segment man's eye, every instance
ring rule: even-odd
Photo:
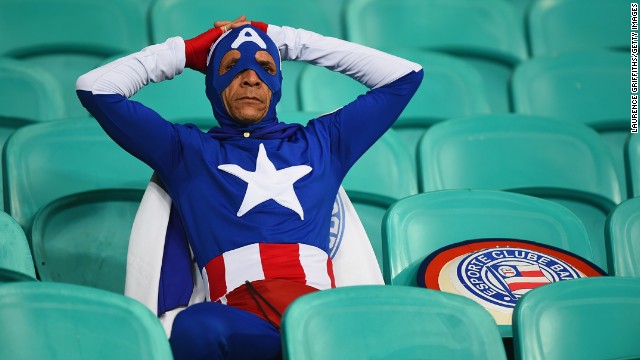
[[[275,74],[275,70],[272,66],[268,64],[265,64],[262,66],[264,70],[271,74]]]

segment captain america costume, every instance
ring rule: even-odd
[[[144,85],[173,78],[185,69],[184,39],[173,38],[92,71],[78,79],[78,97],[106,131],[120,146],[152,167],[165,185],[183,224],[197,263],[208,287],[208,300],[225,303],[227,295],[249,281],[283,279],[322,290],[333,286],[326,225],[330,219],[334,196],[349,168],[391,125],[403,110],[420,83],[423,73],[419,65],[358,45],[298,29],[269,25],[266,34],[249,25],[226,33],[214,47],[207,73],[207,95],[212,103],[215,116],[222,126],[204,134],[194,126],[169,123],[143,105],[127,99]],[[373,89],[341,109],[313,120],[307,126],[285,125],[277,120],[275,109],[279,95],[280,74],[278,65],[277,78],[270,78],[243,55],[265,50],[276,59],[305,61],[348,74]],[[273,96],[267,116],[256,126],[239,126],[230,118],[218,96],[228,81],[217,75],[220,57],[231,48],[241,51],[246,63],[235,71],[254,69],[272,91]]]

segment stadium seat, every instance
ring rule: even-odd
[[[29,276],[21,272],[11,270],[3,268],[0,268],[0,284],[4,283],[22,281],[38,281],[34,276]]]
[[[640,196],[640,135],[636,134],[630,134],[625,144],[625,169],[628,193],[629,198]]]
[[[149,44],[149,39],[146,18],[141,7],[130,0],[115,0],[111,1],[91,0],[86,1],[68,0],[2,0],[0,4],[0,55],[22,60],[38,66],[47,71],[60,83],[67,116],[85,116],[87,112],[78,101],[75,92],[75,84],[78,76],[94,68],[103,58],[119,53],[136,51]]]
[[[626,137],[629,133],[629,55],[621,52],[605,51],[592,51],[559,55],[555,57],[537,57],[523,63],[516,68],[512,80],[512,94],[515,111],[519,113],[563,118],[585,123],[598,131],[608,144],[617,169],[622,188],[624,188],[624,173],[623,148]]]
[[[437,122],[453,117],[486,113],[490,113],[489,102],[485,94],[483,81],[477,70],[464,62],[452,56],[418,49],[394,49],[392,53],[423,65],[426,79],[394,125],[394,129],[405,139],[411,151],[411,156],[415,159],[415,151],[419,138],[429,126]],[[300,100],[302,109],[308,111],[332,111],[346,104],[367,91],[366,87],[344,75],[319,67],[310,66],[305,69],[300,77]]]
[[[532,2],[529,12],[528,21],[528,40],[532,56],[553,55],[581,50],[600,49],[611,49],[628,51],[630,43],[629,37],[630,29],[630,2],[623,1],[582,0],[578,1],[570,0],[540,0]]]
[[[553,200],[568,207],[578,215],[587,228],[593,250],[593,261],[606,271],[606,253],[604,237],[604,225],[607,215],[622,199],[621,192],[615,168],[607,146],[595,131],[587,126],[579,123],[529,115],[502,114],[455,119],[433,125],[421,140],[419,147],[419,173],[421,192],[445,189],[481,189],[506,190],[528,194]]]
[[[152,172],[149,167],[126,152],[110,139],[96,121],[90,118],[79,118],[37,124],[17,130],[7,141],[3,155],[5,178],[5,208],[25,230],[29,240],[32,222],[36,213],[41,207],[58,198],[74,193],[103,188],[130,188],[145,189]]]
[[[172,36],[181,36],[186,39],[196,36],[212,26],[215,20],[232,20],[243,14],[250,20],[256,20],[280,26],[299,27],[320,33],[324,35],[343,38],[343,27],[340,6],[334,6],[329,2],[301,2],[293,0],[284,0],[268,3],[262,1],[254,0],[239,2],[213,2],[205,0],[159,0],[154,2],[151,13],[151,24],[152,38],[154,42],[161,42]],[[298,103],[297,86],[297,79],[302,69],[308,65],[304,63],[290,62],[283,62],[282,67],[283,80],[281,101],[278,105],[278,110],[289,111],[301,110]]]
[[[349,2],[346,11],[346,27],[349,40],[382,49],[409,47],[439,51],[457,56],[477,68],[483,77],[492,112],[510,112],[508,83],[513,67],[528,57],[524,33],[524,26],[513,4],[503,0],[476,1],[472,0],[404,0],[398,1],[376,0],[355,0]],[[389,25],[390,19],[402,19]]]
[[[3,358],[10,359],[49,359],[53,358],[66,359],[172,359],[171,350],[164,331],[157,317],[141,304],[127,297],[96,289],[67,284],[39,282],[15,282],[0,285],[0,316],[3,320],[0,324],[0,346]]]
[[[636,197],[627,200],[618,205],[612,212],[607,220],[605,233],[608,247],[609,262],[609,267],[614,275],[619,276],[640,277],[640,197]]]
[[[3,270],[13,271],[25,276],[35,279],[36,277],[33,258],[24,231],[20,226],[11,216],[4,212],[0,211],[0,269]]]
[[[563,359],[640,359],[640,343],[637,338],[640,328],[640,279],[615,277],[594,277],[560,282],[537,288],[526,294],[515,307],[514,314],[514,344],[517,359],[521,360],[536,359],[558,360]]]
[[[283,351],[284,359],[411,359],[422,358],[445,359],[506,359],[506,355],[496,326],[489,314],[478,304],[461,296],[427,289],[371,285],[338,288],[312,293],[295,300],[285,312],[282,323]]]
[[[125,272],[129,237],[134,218],[144,191],[140,189],[101,189],[65,196],[46,205],[35,215],[32,232],[33,257],[41,280],[70,283],[98,288],[124,294]]]

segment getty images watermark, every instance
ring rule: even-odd
[[[631,118],[630,123],[631,129],[631,133],[637,134],[638,132],[638,70],[638,3],[631,3],[630,21],[631,29],[630,36],[631,42],[630,67],[631,75],[631,99],[630,103],[631,109]]]

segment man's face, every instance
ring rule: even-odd
[[[272,96],[272,91],[260,78],[254,70],[248,69],[237,74],[221,94],[222,100],[228,113],[234,120],[243,125],[250,125],[258,123],[264,118],[269,108]],[[218,74],[222,75],[231,70],[242,56],[239,50],[230,50],[223,57],[220,63]],[[276,65],[272,56],[267,51],[257,51],[255,54],[255,59],[262,68],[271,75],[276,75]]]

